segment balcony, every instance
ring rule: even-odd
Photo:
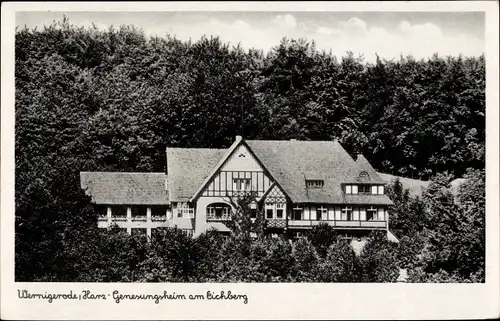
[[[166,215],[162,215],[164,216],[152,216],[151,219],[152,222],[166,222],[167,220],[167,219]]]
[[[127,221],[127,217],[125,216],[112,216],[112,222],[125,222]]]
[[[378,229],[382,229],[387,227],[387,221],[377,221],[373,220],[369,221],[355,220],[288,220],[288,226],[298,228],[306,228],[318,225],[322,223],[325,223],[329,225],[334,227],[347,228],[357,228]]]
[[[147,220],[147,216],[132,216],[132,219],[131,217],[132,222],[146,222]]]
[[[209,213],[207,213],[207,221],[229,221],[232,219],[231,214],[227,213],[225,213],[221,215],[217,215]]]

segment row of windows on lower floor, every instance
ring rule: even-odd
[[[110,211],[113,216],[120,217],[126,217],[129,210],[132,217],[146,217],[149,207],[152,217],[159,216],[166,216],[168,212],[169,207],[165,205],[150,205],[146,206],[142,205],[108,205],[110,206],[102,205],[97,205],[98,211],[101,215],[105,215]]]
[[[386,220],[386,211],[384,207],[380,207],[372,206],[368,207],[350,206],[339,207],[329,206],[313,206],[305,208],[294,207],[288,214],[288,218],[292,220],[340,220],[382,221]],[[207,205],[206,215],[208,220],[230,220],[232,209],[228,204],[220,203]],[[286,203],[265,203],[264,214],[266,219],[285,219],[286,207]],[[252,209],[250,214],[252,218],[256,218],[257,214],[257,209]],[[181,213],[179,217],[183,217],[183,213]]]
[[[386,212],[384,207],[368,206],[370,207],[350,206],[311,206],[304,208],[294,207],[288,214],[288,218],[292,220],[342,220],[381,221],[386,220]],[[159,217],[170,218],[170,212],[166,206],[136,206],[114,205],[109,207],[112,216],[117,217],[126,217],[129,207],[132,217],[146,217],[148,207],[151,208],[151,217]],[[207,220],[231,220],[232,208],[229,204],[223,203],[214,203],[206,206],[206,214]],[[264,214],[266,219],[284,219],[287,211],[287,207],[286,203],[266,203],[264,209]],[[194,218],[195,210],[186,204],[179,204],[177,211],[177,218]],[[257,216],[257,209],[253,208],[250,214],[253,219]]]

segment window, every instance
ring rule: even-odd
[[[384,193],[384,186],[382,185],[375,185],[371,186],[371,194],[376,195],[383,195]]]
[[[274,215],[274,204],[268,203],[267,202],[265,206],[266,214],[266,219],[272,219]]]
[[[371,192],[371,186],[369,185],[359,185],[359,193],[362,194],[370,194]]]
[[[292,220],[301,220],[302,218],[303,209],[301,208],[294,208],[293,211],[292,216]]]
[[[362,171],[359,175],[360,178],[369,178],[369,174],[365,171]]]
[[[378,207],[378,220],[380,221],[384,221],[385,219],[385,209],[380,207],[379,209]]]
[[[284,205],[279,203],[277,204],[276,205],[276,218],[281,219],[283,218],[284,210]]]
[[[309,188],[322,188],[324,185],[324,180],[306,180],[306,187]]]
[[[250,191],[251,189],[251,182],[250,178],[234,178],[233,181],[233,190],[238,191]]]
[[[215,203],[208,206],[207,205],[207,210],[206,214],[207,216],[207,220],[231,220],[231,212],[232,212],[231,208],[228,204],[222,203]]]
[[[257,210],[258,209],[255,208],[251,209],[250,216],[252,218],[256,218],[257,216]]]
[[[188,237],[192,237],[193,235],[193,230],[191,229],[184,229],[183,228],[182,233]]]
[[[166,216],[167,211],[167,207],[166,206],[158,205],[155,205],[151,206],[151,213],[152,217],[161,217]]]
[[[345,185],[345,193],[348,194],[358,194],[358,185]]]
[[[317,220],[326,220],[328,219],[327,214],[328,216],[328,209],[325,207],[321,206],[316,209]]]
[[[95,205],[95,209],[97,213],[101,216],[107,216],[107,206],[103,205]]]
[[[179,203],[178,212],[178,217],[181,218],[194,218],[194,208],[190,207],[188,203]]]
[[[367,218],[366,216],[367,221],[371,221],[375,220],[376,222],[377,218],[377,209],[375,207],[371,207],[367,209],[366,212]]]
[[[284,219],[285,217],[285,204],[283,203],[266,203],[265,206],[265,211],[266,219]]]
[[[127,213],[127,207],[122,205],[114,205],[116,206],[111,206],[112,215],[118,217],[126,217]]]
[[[352,207],[348,206],[342,209],[341,218],[341,220],[345,220],[349,221],[352,220]]]
[[[143,206],[132,206],[131,211],[132,218],[133,217],[145,217],[147,213],[147,207]]]

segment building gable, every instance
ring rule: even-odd
[[[273,183],[269,188],[264,194],[261,199],[262,200],[267,203],[285,203],[287,202],[287,198],[285,194],[280,188],[277,184]]]
[[[264,169],[258,162],[254,155],[252,155],[245,144],[241,144],[236,147],[232,153],[227,159],[225,163],[221,166],[220,171],[264,171]]]
[[[261,197],[269,188],[273,184],[273,180],[259,161],[243,141],[237,141],[238,144],[233,146],[220,162],[218,167],[214,168],[212,175],[208,176],[204,183],[201,187],[198,195],[205,196],[232,197],[236,197],[246,195],[250,193],[257,197]],[[193,198],[197,197],[196,193]]]
[[[200,196],[240,196],[249,192],[258,198],[264,194],[275,180],[243,139],[238,135],[235,141],[197,190],[193,195],[189,201],[193,202]]]

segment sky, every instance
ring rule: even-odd
[[[239,43],[245,49],[253,48],[262,49],[265,53],[278,44],[283,37],[302,38],[315,41],[318,49],[325,49],[340,57],[348,51],[363,55],[366,61],[374,61],[377,55],[386,59],[398,58],[402,55],[412,55],[417,59],[429,57],[436,53],[444,56],[462,54],[466,56],[476,56],[485,52],[484,12],[320,12],[214,12],[210,11],[198,12],[181,11],[176,12],[41,12],[16,12],[16,25],[20,27],[39,28],[59,20],[66,16],[71,24],[87,26],[94,24],[99,28],[106,29],[111,26],[134,25],[144,31],[147,36],[162,36],[169,34],[181,40],[196,40],[205,35],[219,36],[223,41],[235,45]]]

